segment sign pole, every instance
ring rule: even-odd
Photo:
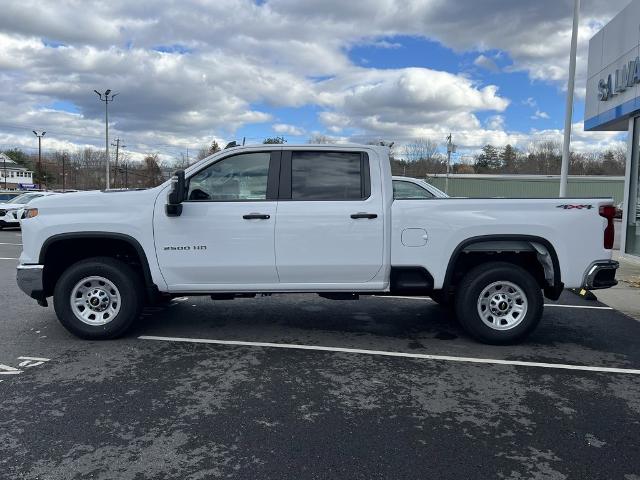
[[[574,10],[570,53],[569,76],[567,86],[567,91],[565,113],[564,136],[561,170],[559,197],[567,197],[567,188],[570,157],[570,146],[573,106],[575,77],[577,41],[579,17],[580,0],[574,0]]]

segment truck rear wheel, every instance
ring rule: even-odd
[[[496,344],[510,344],[519,342],[528,336],[537,326],[541,319],[543,308],[543,299],[541,289],[535,278],[524,269],[516,265],[504,262],[496,262],[481,265],[468,272],[458,286],[455,302],[456,314],[461,324],[470,335],[483,343]]]
[[[54,306],[57,316],[64,327],[78,337],[95,340],[115,338],[124,334],[138,316],[143,304],[143,291],[140,278],[130,266],[119,260],[108,257],[96,257],[81,261],[69,267],[59,278],[54,291]]]

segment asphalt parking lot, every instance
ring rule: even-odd
[[[127,338],[106,342],[87,342],[72,337],[57,322],[52,307],[44,309],[21,293],[15,283],[15,268],[21,247],[19,231],[0,231],[0,479],[266,478],[371,479],[427,478],[448,479],[640,479],[640,323],[605,306],[565,293],[558,304],[547,306],[541,326],[525,345],[505,347],[480,345],[470,340],[450,317],[449,312],[426,299],[368,297],[357,301],[331,301],[312,295],[277,296],[216,302],[205,297],[177,299],[164,308],[148,308]]]

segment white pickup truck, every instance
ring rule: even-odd
[[[137,191],[92,191],[36,200],[26,209],[23,221],[23,250],[17,272],[19,288],[45,306],[52,295],[58,319],[69,330],[82,338],[101,339],[121,336],[138,316],[144,304],[186,295],[206,295],[218,300],[276,293],[312,292],[331,299],[354,299],[361,295],[401,295],[430,296],[439,303],[451,305],[464,328],[479,341],[502,344],[522,340],[539,324],[543,309],[543,295],[556,300],[564,287],[605,288],[615,285],[616,262],[611,260],[615,209],[611,198],[475,199],[412,196],[394,199],[388,148],[362,145],[264,145],[228,148],[197,163],[156,188]]]

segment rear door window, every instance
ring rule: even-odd
[[[334,201],[359,200],[367,198],[370,192],[369,165],[367,156],[358,152],[326,152],[318,151],[314,152],[294,151],[291,154],[291,199],[302,201]]]

